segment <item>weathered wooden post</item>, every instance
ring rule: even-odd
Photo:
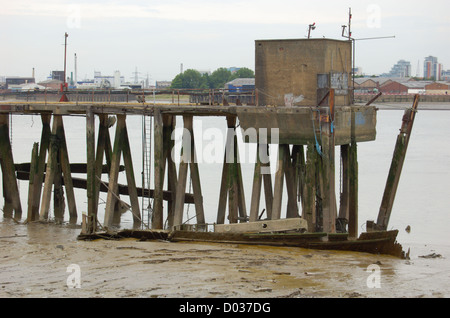
[[[372,230],[387,230],[388,225],[394,201],[400,178],[401,173],[407,150],[419,102],[419,95],[415,95],[412,108],[405,111],[403,116],[401,129],[397,139],[389,173],[383,197],[378,216],[377,222]]]
[[[3,211],[4,213],[4,217],[11,218],[14,210],[14,219],[20,220],[22,215],[22,210],[17,182],[11,145],[9,135],[9,114],[0,114],[0,157],[3,179],[3,186],[5,203]]]
[[[205,224],[205,219],[203,207],[203,199],[201,190],[200,179],[194,141],[193,124],[193,115],[185,115],[183,118],[184,126],[181,157],[178,180],[176,191],[176,196],[174,216],[173,226],[176,227],[183,225],[183,217],[188,168],[190,168],[190,173],[192,184],[197,224],[201,226]]]
[[[88,210],[88,215],[87,234],[91,234],[96,231],[97,223],[97,206],[96,191],[95,156],[95,117],[93,111],[92,106],[89,106],[86,111],[86,134],[87,168],[87,188]]]
[[[320,124],[322,128],[322,164],[323,176],[322,174],[323,188],[322,212],[323,220],[323,231],[327,233],[336,233],[336,221],[337,215],[335,191],[335,150],[334,127],[334,89],[330,89],[329,100],[329,108],[322,109]]]
[[[49,146],[50,140],[51,130],[50,126],[51,116],[50,114],[41,114],[42,128],[41,139],[39,145],[39,151],[37,159],[38,160],[36,168],[34,172],[33,182],[29,186],[28,211],[27,222],[37,221],[39,218],[39,211],[41,196],[42,186],[42,182],[45,168],[46,158]]]
[[[163,119],[160,108],[155,108],[154,113],[154,175],[155,193],[153,210],[152,221],[152,229],[163,229],[163,195],[164,173],[165,162],[164,159],[164,140],[163,123]]]
[[[247,215],[245,203],[244,191],[242,181],[241,167],[239,161],[239,156],[236,132],[236,117],[232,116],[227,116],[227,136],[222,174],[218,208],[217,221],[218,224],[225,224],[225,219],[226,203],[228,197],[228,206],[229,210],[228,217],[229,223],[236,223],[240,220],[245,222],[247,219]]]
[[[126,175],[131,206],[131,211],[133,215],[133,224],[134,228],[138,228],[141,224],[139,203],[138,201],[133,168],[126,124],[126,115],[122,114],[118,114],[115,138],[111,163],[109,188],[106,205],[104,226],[109,227],[120,222],[120,214],[125,211],[116,210],[116,203],[121,202],[118,197],[118,179],[119,175],[121,154],[123,154]],[[127,206],[126,204],[122,206]]]

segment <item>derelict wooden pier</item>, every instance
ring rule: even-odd
[[[386,231],[398,182],[387,183],[386,201],[379,213],[379,224],[372,225],[369,230],[383,229],[378,233],[358,237],[358,143],[374,141],[376,137],[377,109],[369,104],[358,106],[354,104],[351,83],[351,54],[352,42],[326,39],[266,40],[255,42],[255,90],[251,95],[252,105],[243,105],[238,99],[228,100],[225,94],[209,94],[210,105],[147,103],[142,98],[138,103],[110,102],[0,102],[0,154],[4,188],[4,216],[22,220],[22,210],[17,183],[18,175],[29,181],[26,221],[48,220],[52,190],[55,219],[62,219],[64,214],[63,189],[66,193],[70,222],[76,223],[80,216],[73,195],[73,187],[85,187],[88,206],[87,216],[83,214],[83,234],[95,234],[100,228],[109,229],[120,223],[121,212],[131,210],[134,228],[141,228],[144,210],[150,207],[139,203],[139,197],[153,198],[150,215],[152,230],[171,230],[172,238],[185,239],[184,230],[195,228],[189,233],[207,233],[202,191],[202,173],[197,162],[193,118],[197,116],[222,117],[227,133],[215,225],[215,231],[225,224],[234,225],[221,228],[226,231],[237,225],[270,227],[268,223],[259,220],[292,220],[298,230],[306,231],[309,235],[298,237],[294,234],[258,237],[255,241],[274,244],[298,244],[306,238],[321,239],[324,233],[331,242],[323,247],[361,248],[369,244],[371,251],[379,252],[382,243],[399,252],[394,240],[398,232]],[[37,114],[41,116],[42,132],[39,144],[34,145],[28,171],[16,171],[8,131],[8,118],[10,114]],[[132,153],[128,136],[127,119],[131,116],[140,116],[153,120],[153,128],[144,132],[145,136],[151,133],[154,150],[150,159],[154,169],[152,189],[144,185],[137,187],[132,157],[139,154]],[[87,160],[85,164],[86,180],[72,179],[72,165],[66,148],[70,142],[64,135],[64,117],[73,115],[85,117],[86,152]],[[243,129],[244,142],[257,144],[251,194],[244,192],[241,166],[238,157],[237,129]],[[413,109],[405,115],[390,177],[398,181],[418,102],[416,96]],[[178,168],[171,155],[173,146],[172,133],[177,126],[184,128],[181,157]],[[104,220],[98,220],[99,191],[107,191]],[[186,220],[184,209],[186,203],[193,203],[195,207],[195,220]],[[250,237],[219,234],[222,239],[249,243]],[[336,160],[341,162],[340,192],[336,194]],[[274,163],[267,159],[268,145],[277,149],[277,158]],[[126,173],[126,185],[120,185],[117,180],[121,170]],[[188,181],[192,182],[192,194],[185,192]],[[122,194],[129,196],[129,205],[119,198]],[[115,126],[114,140],[109,134],[108,128]],[[340,147],[340,158],[335,158],[336,147]],[[319,248],[324,243],[316,241],[312,246]],[[288,203],[283,207],[284,188]],[[108,183],[101,178],[103,174],[108,174]],[[246,198],[250,194],[250,206],[246,206]],[[95,123],[98,119],[98,132]]]
[[[138,198],[143,193],[136,185],[127,131],[126,120],[128,116],[152,116],[154,121],[154,189],[148,194],[154,198],[152,222],[152,229],[162,229],[166,219],[170,228],[183,224],[183,211],[185,202],[194,203],[197,217],[196,224],[205,224],[201,187],[201,173],[195,160],[181,161],[178,171],[170,156],[171,142],[170,137],[174,127],[174,116],[182,116],[183,125],[191,134],[187,137],[192,146],[192,160],[195,153],[193,122],[193,116],[222,116],[231,132],[236,129],[238,118],[243,129],[246,125],[267,126],[264,120],[255,118],[269,114],[274,118],[286,115],[295,121],[304,120],[310,124],[298,130],[298,136],[304,137],[286,136],[282,131],[278,160],[279,168],[276,173],[273,188],[270,175],[261,174],[261,159],[257,160],[250,208],[246,207],[239,161],[224,161],[217,217],[217,224],[232,223],[258,220],[262,209],[259,204],[263,184],[268,219],[292,218],[302,216],[307,220],[310,228],[334,233],[337,216],[336,199],[331,193],[335,191],[330,178],[334,173],[334,161],[329,148],[343,143],[344,173],[345,185],[357,173],[356,154],[356,138],[352,138],[351,126],[343,127],[336,126],[333,135],[326,133],[326,126],[330,124],[329,115],[330,107],[277,107],[265,107],[234,105],[199,106],[195,105],[154,105],[123,103],[108,104],[96,103],[1,103],[1,117],[2,168],[5,187],[4,197],[5,201],[4,215],[19,219],[23,216],[17,184],[17,177],[8,134],[8,114],[40,114],[42,122],[42,134],[39,143],[34,144],[29,169],[29,189],[26,212],[26,221],[47,220],[52,191],[57,192],[64,188],[71,222],[76,222],[80,216],[73,196],[74,180],[71,175],[71,166],[67,151],[67,141],[64,134],[64,117],[74,115],[84,115],[86,119],[87,162],[86,167],[86,191],[88,203],[88,232],[96,232],[98,222],[107,227],[117,224],[120,199],[118,176],[121,167],[128,177],[126,186],[131,205],[135,227],[139,227],[142,218]],[[357,185],[352,180],[353,188],[345,186],[339,215],[352,220],[356,217],[356,207],[351,207],[357,192]],[[335,117],[357,118],[356,113],[363,114],[373,122],[374,110],[369,108],[353,107],[337,107]],[[104,220],[97,220],[98,200],[99,192],[105,182],[100,180],[102,172],[109,174],[108,191]],[[287,213],[281,205],[284,179],[287,184],[288,204]],[[193,194],[186,194],[187,169],[191,170]],[[238,152],[235,135],[227,138],[227,147],[233,147],[235,156]],[[55,218],[62,218],[64,212],[55,200],[54,205]],[[113,140],[109,135],[108,127],[111,123],[115,117],[116,132]],[[321,190],[321,212],[317,213],[318,205],[316,188]],[[319,142],[312,128],[320,129],[320,125],[324,125]],[[168,190],[162,189],[166,173],[168,177]],[[303,212],[298,210],[296,200],[301,198]],[[100,128],[96,132],[94,122],[97,116]],[[298,139],[298,144],[291,143],[283,138]],[[167,216],[162,205],[165,200],[168,204]],[[225,210],[228,196],[228,216]],[[124,167],[119,165],[123,156]],[[361,134],[363,139],[373,139]],[[317,141],[322,145],[319,151]],[[260,148],[268,144],[259,144]],[[318,179],[319,172],[323,177]]]

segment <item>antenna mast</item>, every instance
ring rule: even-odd
[[[65,39],[64,60],[64,72],[63,84],[61,85],[61,89],[62,95],[60,101],[61,102],[67,102],[68,100],[67,96],[66,95],[67,88],[66,77],[66,65],[67,47],[67,40],[68,34],[66,31],[65,35]]]

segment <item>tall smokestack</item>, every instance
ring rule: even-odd
[[[75,52],[74,57],[74,69],[75,87],[77,84],[77,56]]]

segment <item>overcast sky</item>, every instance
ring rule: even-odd
[[[411,62],[414,76],[419,62],[419,75],[423,76],[423,61],[426,56],[435,55],[446,69],[450,69],[450,0],[408,1],[377,0],[359,1],[243,0],[146,0],[114,1],[92,0],[85,1],[43,0],[0,0],[0,76],[31,76],[33,66],[38,80],[44,80],[52,70],[63,70],[64,32],[68,33],[67,73],[74,71],[74,52],[78,58],[78,80],[94,77],[94,71],[100,71],[104,75],[111,75],[118,69],[126,79],[132,81],[136,67],[142,78],[149,76],[151,82],[158,80],[171,80],[180,70],[181,62],[185,69],[214,70],[220,67],[247,67],[254,70],[254,41],[261,39],[285,39],[306,38],[309,24],[315,22],[317,26],[310,37],[341,39],[341,26],[348,23],[348,11],[351,6],[353,15],[352,26],[353,36],[357,39],[396,36],[392,38],[356,42],[356,64],[367,74],[387,73],[398,60],[403,59]]]

